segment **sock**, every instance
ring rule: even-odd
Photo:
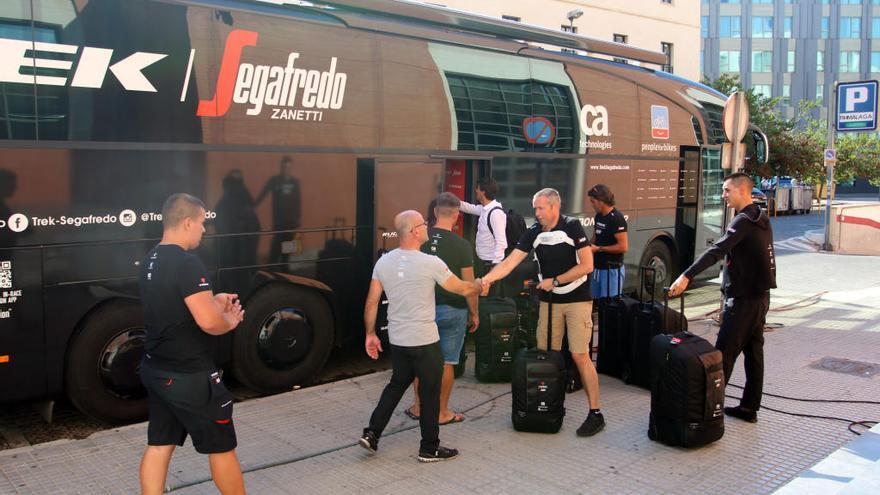
[[[600,409],[596,408],[598,409],[591,409],[589,410],[589,414],[600,414]]]

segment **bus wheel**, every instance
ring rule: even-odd
[[[263,393],[276,393],[310,381],[324,365],[331,351],[334,338],[333,320],[329,305],[319,294],[300,287],[284,285],[272,285],[257,292],[248,302],[244,322],[234,331],[233,346],[233,372],[238,380],[253,390]]]
[[[672,257],[669,247],[663,241],[655,240],[648,245],[641,259],[640,266],[652,266],[656,271],[656,283],[654,289],[654,297],[658,299],[663,299],[663,287],[667,287],[671,285],[674,268]],[[651,283],[651,277],[646,273],[640,282],[641,287],[645,293],[644,299],[649,300],[650,298],[649,290]]]
[[[106,305],[87,317],[69,348],[66,370],[66,392],[72,403],[87,416],[111,423],[121,423],[143,420],[147,415],[146,391],[142,386],[139,375],[139,366],[143,353],[145,334],[142,311],[139,304],[125,302]]]

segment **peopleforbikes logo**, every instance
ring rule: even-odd
[[[252,105],[245,111],[249,115],[255,116],[261,114],[264,106],[273,107],[272,119],[321,120],[323,115],[319,110],[329,109],[336,110],[342,108],[347,80],[347,73],[335,71],[338,63],[337,57],[331,57],[328,70],[322,71],[297,67],[296,63],[300,56],[298,52],[289,52],[286,65],[276,66],[241,63],[242,53],[245,47],[257,45],[258,33],[244,30],[234,30],[228,35],[213,99],[200,101],[196,115],[207,117],[216,117],[225,115],[233,103]],[[309,109],[306,114],[302,109]],[[303,108],[294,110],[298,106]]]
[[[212,100],[200,100],[196,113],[199,117],[220,117],[226,115],[233,103],[250,105],[245,114],[252,116],[261,115],[265,106],[273,107],[272,119],[321,121],[324,109],[337,110],[342,108],[347,80],[346,72],[337,72],[338,57],[331,57],[326,71],[298,67],[300,52],[289,52],[285,65],[256,65],[242,62],[244,47],[256,46],[259,34],[253,31],[233,30],[227,38]],[[109,71],[127,91],[157,92],[156,88],[144,73],[145,69],[166,58],[168,54],[145,52],[136,52],[110,65],[114,55],[114,49],[0,38],[0,82],[101,89]],[[185,101],[197,49],[191,49],[180,101]]]

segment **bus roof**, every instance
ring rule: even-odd
[[[470,33],[477,33],[505,39],[537,43],[572,49],[582,50],[595,54],[599,54],[659,65],[668,64],[668,59],[665,54],[622,44],[554,30],[543,27],[437,6],[406,0],[317,0],[309,2],[278,0],[254,0],[260,2],[278,4],[287,4],[303,7],[311,6],[328,14],[337,15],[352,27],[359,27],[356,20],[344,17],[344,12],[378,15],[403,19],[412,23],[426,24],[448,28]]]

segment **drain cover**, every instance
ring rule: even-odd
[[[863,377],[870,378],[880,373],[880,364],[855,361],[843,358],[825,357],[811,365],[813,368]]]

